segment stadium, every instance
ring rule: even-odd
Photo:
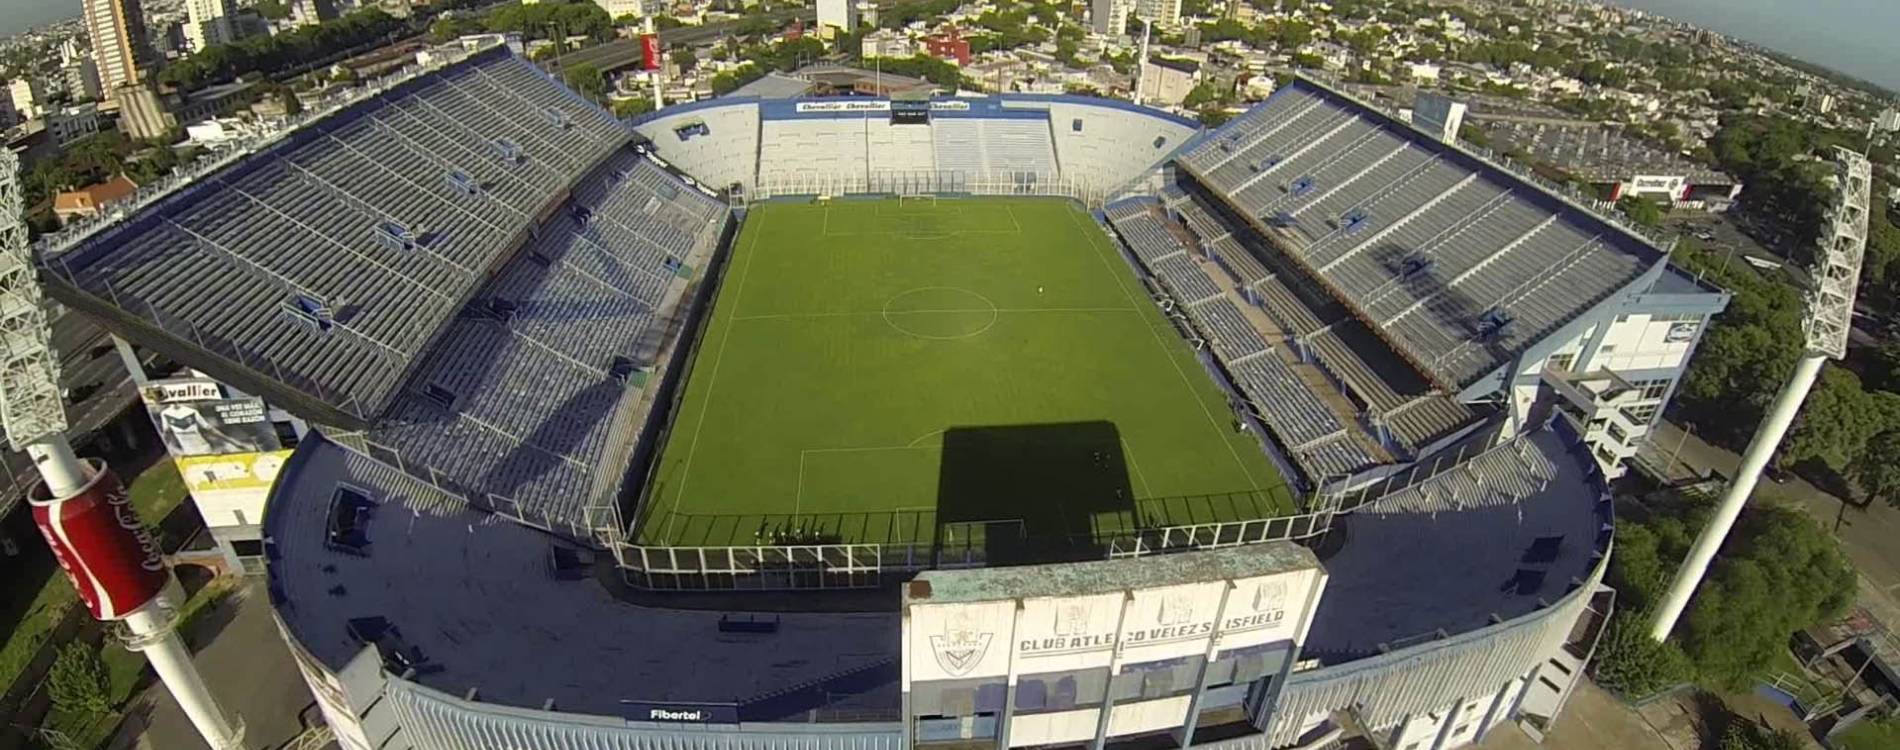
[[[489,47],[404,71],[197,172],[147,190],[133,209],[46,239],[37,256],[50,293],[126,338],[295,415],[309,425],[272,486],[262,525],[270,598],[285,640],[343,748],[859,748],[1025,746],[1458,748],[1512,723],[1537,737],[1562,708],[1616,599],[1601,582],[1612,544],[1608,490],[1728,295],[1670,266],[1666,247],[1479,151],[1433,137],[1317,81],[1299,79],[1219,129],[1123,102],[1070,96],[704,100],[621,122],[504,49]]]

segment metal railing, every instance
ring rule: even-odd
[[[752,189],[753,199],[794,196],[894,195],[903,196],[979,195],[984,196],[1040,196],[1073,198],[1092,208],[1100,208],[1115,186],[1100,186],[1089,180],[1060,173],[1018,172],[985,173],[956,170],[898,170],[855,173],[823,172],[761,175]]]

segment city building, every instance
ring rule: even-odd
[[[1468,105],[1438,93],[1424,92],[1417,97],[1412,114],[1412,124],[1443,142],[1455,142],[1462,127]]]
[[[927,54],[932,57],[954,63],[960,67],[970,64],[971,58],[971,50],[969,41],[961,37],[956,27],[951,27],[942,32],[923,37],[922,42]]]
[[[30,78],[22,78],[9,81],[7,88],[7,95],[13,109],[22,118],[30,119],[39,116],[45,97],[45,92],[39,82]]]
[[[118,129],[127,136],[134,139],[164,138],[178,122],[166,106],[164,101],[150,85],[139,84],[120,88],[113,92],[113,101],[118,109]]]
[[[905,34],[890,29],[878,29],[864,35],[860,44],[860,54],[862,58],[875,58],[879,57],[896,58],[909,58],[915,55],[915,46]]]
[[[22,119],[19,113],[15,108],[10,96],[0,96],[0,130],[11,126],[16,122]]]
[[[1159,26],[1167,28],[1176,28],[1181,24],[1181,18],[1182,4],[1181,0],[1135,0],[1134,15],[1138,18],[1147,20]]]
[[[110,205],[127,199],[135,195],[139,186],[124,175],[119,175],[105,182],[57,194],[54,200],[54,211],[62,226],[76,219],[83,218],[99,218]]]
[[[1125,33],[1129,15],[1134,8],[1134,0],[1092,0],[1091,13],[1091,28],[1095,33],[1108,36],[1118,36]]]
[[[1900,111],[1893,108],[1883,109],[1877,120],[1877,126],[1880,130],[1888,132],[1900,131]]]
[[[45,113],[41,118],[51,138],[62,148],[80,140],[96,135],[100,130],[100,120],[97,103],[85,103],[77,105],[64,107]]]
[[[647,14],[647,0],[592,0],[599,7],[611,18],[617,19],[629,16],[643,19]]]
[[[859,12],[855,0],[817,0],[817,24],[822,27],[829,27],[848,32],[856,29],[859,24]]]
[[[1201,79],[1200,65],[1191,60],[1158,57],[1141,66],[1141,88],[1144,103],[1178,106]]]
[[[146,36],[143,12],[139,0],[84,0],[84,21],[92,43],[93,59],[97,64],[101,87],[116,100],[118,88],[142,81],[151,71],[156,59]]]
[[[195,53],[212,46],[231,43],[240,37],[235,21],[236,11],[235,0],[186,0],[187,20],[184,27],[188,48]]]
[[[69,99],[77,101],[96,101],[102,98],[103,91],[97,64],[90,57],[80,57],[66,64],[61,71]]]
[[[302,26],[312,25],[337,18],[339,14],[337,0],[292,0],[290,7],[292,20],[295,25]]]

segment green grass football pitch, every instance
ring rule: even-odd
[[[1290,492],[1251,432],[1239,432],[1224,396],[1154,304],[1097,223],[1073,203],[1052,199],[943,199],[761,204],[751,210],[730,259],[639,516],[638,544],[720,547],[778,541],[946,545],[1008,535],[1056,546],[1096,545],[1139,528],[1272,517],[1291,511]]]

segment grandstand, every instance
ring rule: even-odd
[[[1539,188],[1483,167],[1477,159],[1321,87],[1302,82],[1285,88],[1213,138],[1205,140],[1179,157],[1180,168],[1266,237],[1288,270],[1321,288],[1370,329],[1384,333],[1393,348],[1439,389],[1450,391],[1471,385],[1584,311],[1663,266],[1666,256],[1642,239]]]
[[[1026,746],[1284,748],[1363,740],[1380,747],[1457,748],[1510,723],[1547,727],[1583,671],[1612,595],[1601,585],[1611,546],[1604,452],[1551,395],[1565,373],[1622,380],[1624,402],[1659,412],[1723,293],[1669,268],[1662,248],[1461,147],[1439,142],[1325,86],[1301,79],[1219,130],[1107,99],[1012,96],[933,99],[926,124],[895,124],[881,98],[721,99],[670,107],[623,125],[507,51],[494,48],[403,74],[41,249],[41,271],[57,297],[123,335],[311,422],[272,488],[263,522],[272,609],[323,714],[347,750],[485,748],[872,750]],[[1078,543],[1024,553],[1033,526]]]
[[[235,165],[206,176],[120,224],[52,249],[41,258],[57,297],[175,359],[307,415],[340,441],[422,478],[467,503],[583,539],[618,523],[614,510],[635,437],[626,424],[650,397],[633,382],[660,362],[668,320],[683,298],[692,266],[708,260],[728,224],[724,206],[631,152],[631,136],[614,121],[512,54],[499,50],[408,79],[369,101],[333,112]]]
[[[1110,100],[1081,97],[1008,95],[984,98],[933,101],[926,124],[893,124],[886,101],[855,98],[779,100],[742,97],[716,99],[649,113],[631,123],[659,157],[721,189],[738,186],[742,194],[759,196],[861,193],[941,193],[1079,195],[1094,204],[1142,178],[1196,132],[1192,121]]]

